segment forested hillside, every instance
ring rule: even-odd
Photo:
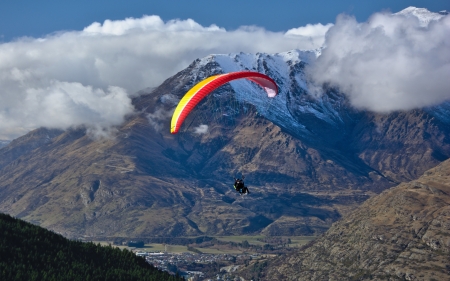
[[[135,256],[132,252],[109,246],[105,247],[91,243],[69,240],[60,235],[5,214],[0,214],[0,280],[159,280],[184,280],[159,270],[146,262],[143,258]]]

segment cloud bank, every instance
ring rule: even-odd
[[[94,23],[79,31],[57,32],[42,38],[20,38],[10,42],[0,44],[0,139],[11,139],[40,126],[65,129],[74,126],[85,125],[92,130],[99,127],[102,132],[109,131],[108,127],[120,124],[125,115],[133,111],[130,96],[143,88],[157,86],[169,77],[188,66],[194,60],[214,53],[255,52],[277,53],[293,49],[312,49],[320,47],[323,41],[324,31],[329,25],[309,25],[305,28],[293,29],[285,33],[268,31],[262,28],[251,26],[242,27],[236,30],[228,31],[215,25],[204,27],[192,20],[172,20],[164,23],[159,16],[144,16],[140,18],[131,18],[115,21],[107,20],[102,23]]]
[[[353,105],[359,108],[379,112],[388,112],[398,110],[405,110],[435,105],[450,99],[450,16],[444,16],[412,7],[396,14],[378,13],[373,15],[367,22],[359,23],[351,16],[342,15],[338,16],[336,23],[326,34],[325,47],[314,65],[308,69],[309,74],[315,84],[320,85],[325,83],[338,88],[343,92],[348,95]],[[411,11],[426,11],[430,17],[422,17],[412,16]]]

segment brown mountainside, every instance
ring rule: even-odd
[[[431,169],[418,179],[387,190],[363,203],[360,207],[334,224],[322,237],[317,240],[308,248],[274,262],[266,269],[265,276],[260,280],[450,280],[450,159]]]
[[[236,100],[233,88],[227,85],[206,98],[186,121],[184,129],[177,135],[169,134],[170,114],[176,101],[191,87],[204,77],[221,72],[220,66],[212,60],[203,66],[197,60],[188,68],[167,80],[159,87],[134,98],[135,114],[129,117],[111,138],[94,140],[82,129],[74,129],[63,132],[54,130],[38,129],[14,141],[0,149],[0,211],[22,218],[71,237],[90,236],[119,236],[123,237],[172,236],[263,233],[269,235],[309,235],[322,233],[344,214],[348,213],[371,196],[402,181],[415,179],[422,173],[450,156],[449,127],[429,111],[419,110],[382,116],[354,110],[344,106],[343,96],[330,92],[319,102],[310,97],[296,84],[295,76],[302,73],[300,65],[288,65],[291,79],[283,85],[286,105],[293,119],[303,124],[307,131],[294,130],[280,119],[268,120],[250,103]],[[333,127],[317,117],[300,109],[326,103],[341,115],[338,127]],[[239,197],[232,188],[233,176],[244,174],[252,195]],[[241,110],[212,117],[211,102],[220,105],[212,108],[237,108]],[[198,134],[192,129],[202,124],[209,124],[208,134]],[[259,63],[265,67],[266,56],[261,56]],[[258,70],[270,72],[268,68]]]

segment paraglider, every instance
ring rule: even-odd
[[[172,117],[171,124],[171,133],[176,134],[186,118],[196,105],[206,96],[219,87],[231,81],[238,79],[247,79],[261,86],[267,93],[268,97],[272,98],[276,96],[278,92],[278,88],[274,80],[268,76],[259,72],[247,71],[240,71],[236,72],[233,72],[211,76],[203,80],[197,84],[186,93],[180,101],[177,106]]]
[[[244,181],[243,181],[245,177],[243,175],[242,179],[236,178],[234,178],[234,182],[235,181],[233,186],[236,191],[239,192],[240,195],[245,194],[250,194],[250,192],[247,187],[246,185],[245,187]]]

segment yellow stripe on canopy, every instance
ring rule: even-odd
[[[173,133],[174,132],[179,118],[186,106],[189,102],[195,95],[200,90],[213,80],[222,75],[223,74],[219,75],[215,75],[208,78],[202,81],[197,84],[186,93],[180,101],[175,110],[171,121],[171,133]]]

